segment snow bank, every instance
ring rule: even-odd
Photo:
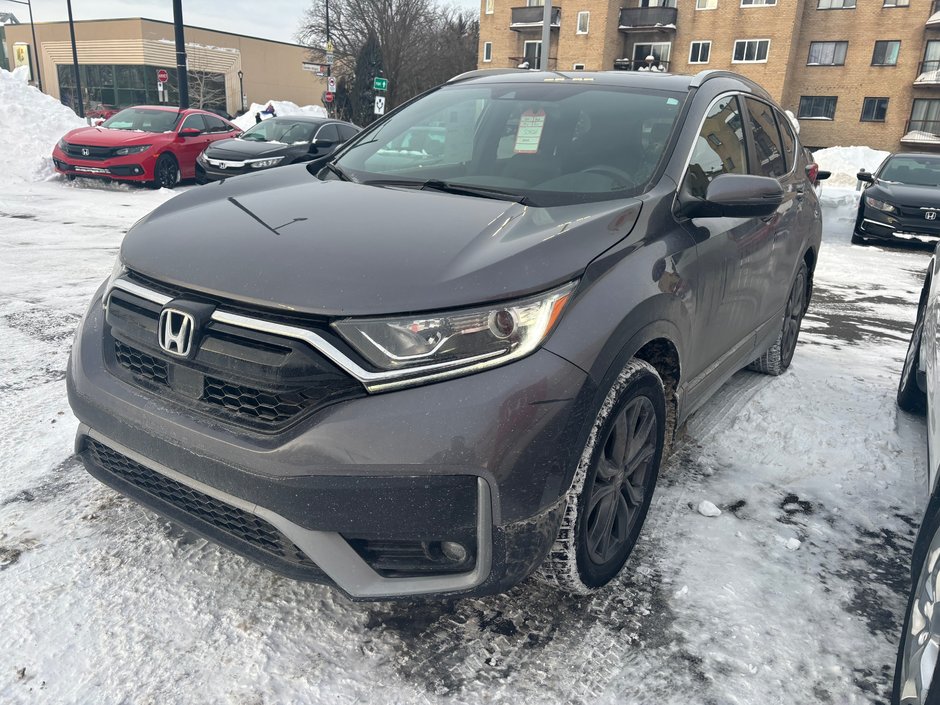
[[[68,131],[87,125],[71,109],[26,83],[26,72],[18,69],[13,73],[0,69],[0,152],[4,157],[4,169],[0,171],[0,184],[41,180],[53,174],[51,154],[57,141]]]
[[[314,105],[299,106],[295,103],[288,101],[269,100],[263,103],[253,103],[245,114],[231,121],[241,129],[246,130],[256,123],[255,114],[262,111],[269,105],[273,105],[275,111],[277,116],[285,116],[298,114],[302,114],[315,117],[327,117],[327,111],[322,106]]]
[[[870,172],[874,171],[890,153],[862,146],[852,146],[848,147],[833,147],[819,150],[813,153],[815,159],[821,169],[831,171],[832,175],[824,184],[830,186],[855,187],[857,180],[856,174],[863,168]]]

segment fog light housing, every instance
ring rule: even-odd
[[[462,563],[467,559],[468,555],[467,549],[459,543],[450,541],[445,541],[440,544],[441,551],[445,558],[456,563]]]

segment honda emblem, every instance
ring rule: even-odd
[[[924,215],[924,216],[926,220],[932,220],[930,221],[936,220],[937,216],[937,211],[926,211]]]
[[[168,353],[181,357],[188,357],[191,351],[195,329],[195,320],[193,316],[183,311],[172,308],[164,308],[160,315],[158,333],[158,341],[161,348]]]
[[[82,156],[89,156],[90,154],[90,149],[86,148],[82,148],[81,151]]]

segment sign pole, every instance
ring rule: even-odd
[[[79,117],[85,118],[84,106],[79,69],[72,11],[71,0],[67,0],[67,8],[73,60],[74,74],[77,96],[78,109],[77,112]]]
[[[551,28],[552,6],[551,0],[543,0],[544,5],[543,10],[543,19],[542,38],[540,50],[540,59],[538,68],[542,71],[547,71],[549,68],[548,63],[551,35]]]
[[[187,63],[184,34],[184,28],[182,16],[181,0],[173,0],[173,8],[177,65],[177,77],[179,100],[179,109],[184,110],[189,108],[188,78],[187,69]]]
[[[326,41],[328,53],[332,53],[332,46],[330,30],[329,0],[325,0]],[[327,71],[328,85],[330,82],[330,78],[332,75],[332,67],[331,62],[327,62]],[[333,113],[332,108],[332,101],[328,101],[327,108],[328,117],[332,117]]]

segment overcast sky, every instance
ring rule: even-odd
[[[293,42],[303,11],[311,4],[304,0],[183,0],[183,15],[186,24],[283,41]],[[72,0],[74,20],[134,17],[144,17],[160,20],[172,21],[172,0]],[[66,0],[32,0],[35,22],[67,20]],[[0,0],[0,11],[14,13],[21,22],[28,22],[28,10],[26,6]],[[450,0],[447,4],[452,4],[462,9],[479,10],[479,0]]]

